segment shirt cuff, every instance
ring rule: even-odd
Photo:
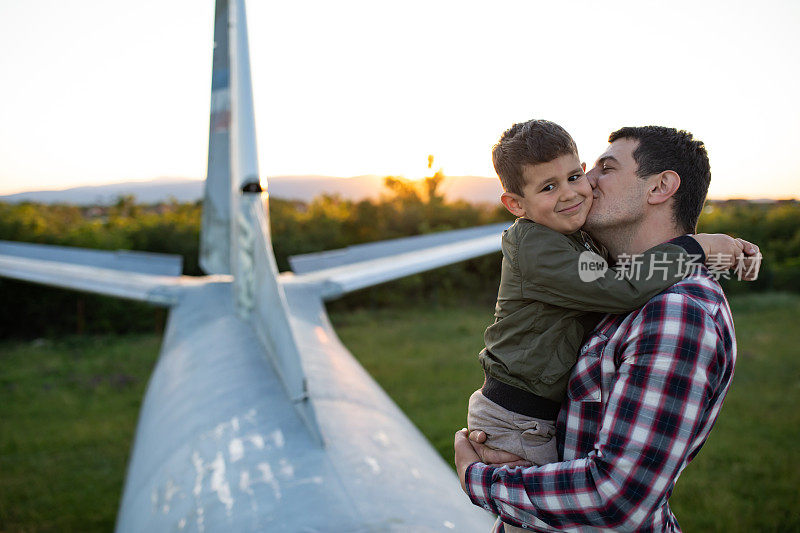
[[[675,244],[683,248],[689,255],[698,256],[701,258],[699,264],[706,264],[706,257],[702,247],[697,240],[696,240],[690,235],[682,235],[667,242]]]
[[[469,496],[472,503],[485,509],[497,515],[499,512],[491,496],[491,492],[492,480],[495,468],[479,462],[475,462],[468,467],[465,473],[465,485]]]

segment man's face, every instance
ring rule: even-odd
[[[586,220],[585,229],[589,232],[633,224],[640,220],[644,214],[646,204],[647,180],[638,177],[636,173],[638,166],[632,155],[638,144],[638,140],[618,139],[609,145],[607,149],[598,159],[594,166],[587,174],[589,181],[593,188],[594,199]]]
[[[562,233],[569,234],[579,230],[584,223],[592,201],[592,192],[591,187],[584,173],[584,169],[576,155],[566,154],[546,163],[524,166],[522,175],[525,180],[524,197],[517,197],[519,203],[524,212],[524,217]]]

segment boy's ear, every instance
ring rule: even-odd
[[[501,203],[505,206],[507,210],[517,217],[524,217],[526,213],[524,209],[521,204],[519,196],[513,193],[507,192],[502,192],[500,199]]]
[[[679,175],[674,171],[670,170],[666,170],[654,176],[654,180],[648,192],[648,203],[652,205],[663,203],[673,196],[680,186],[681,180]]]

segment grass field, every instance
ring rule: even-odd
[[[0,342],[0,531],[110,531],[113,526],[140,401],[161,341],[155,335],[56,339],[31,342]],[[684,472],[670,501],[685,531],[800,531],[800,356],[800,296],[773,294],[736,297],[732,302],[739,344],[739,357],[733,386],[717,425],[702,452]],[[481,345],[482,332],[491,317],[491,309],[479,305],[449,308],[390,310],[333,314],[333,321],[342,340],[433,443],[448,462],[452,462],[452,434],[464,424],[466,398],[483,379],[475,356]]]

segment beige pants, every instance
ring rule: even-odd
[[[506,409],[488,399],[478,390],[473,393],[469,400],[467,423],[470,431],[481,430],[485,432],[487,436],[486,444],[492,448],[507,451],[521,457],[538,466],[558,461],[555,434],[555,421],[535,418],[513,412]]]
[[[539,419],[522,415],[506,409],[485,397],[479,389],[470,396],[467,420],[469,430],[483,430],[487,435],[486,445],[515,454],[538,466],[558,461],[555,434],[555,421]],[[504,523],[504,528],[507,533],[520,533],[526,530]]]

